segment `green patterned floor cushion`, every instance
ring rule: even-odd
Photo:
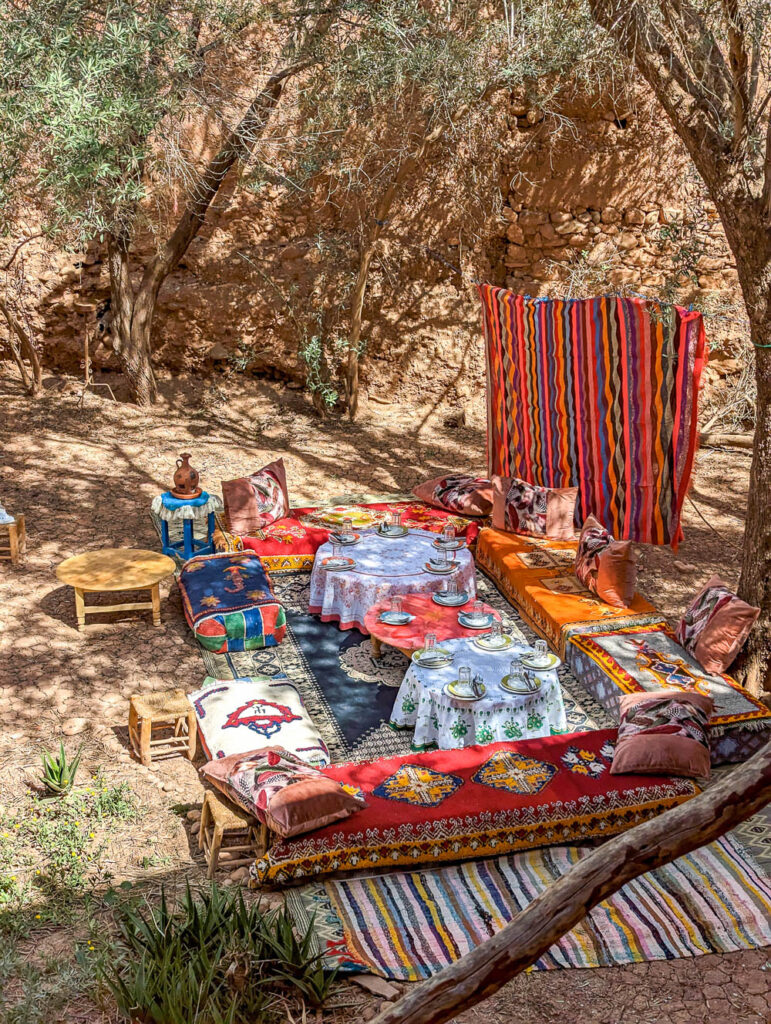
[[[566,660],[572,672],[585,688],[618,720],[620,699],[624,694],[665,689],[693,689],[712,698],[715,709],[710,720],[711,759],[713,764],[743,761],[762,748],[771,736],[771,712],[729,676],[709,674],[677,642],[671,631],[662,624],[640,625],[617,629],[591,629],[570,637],[566,649]]]
[[[207,650],[217,653],[243,651],[275,646],[281,642],[286,632],[286,618],[284,608],[274,595],[271,583],[258,557],[251,552],[236,552],[193,557],[185,563],[178,579],[186,619],[200,644]]]

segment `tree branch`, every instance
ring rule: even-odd
[[[441,1024],[488,997],[543,955],[555,942],[585,917],[589,910],[620,889],[626,883],[651,870],[664,865],[716,839],[766,805],[771,797],[771,741],[763,750],[704,793],[606,842],[544,891],[495,936],[414,989],[406,997],[380,1014],[373,1024]]]

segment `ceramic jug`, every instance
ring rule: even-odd
[[[177,469],[174,474],[174,494],[181,496],[192,496],[199,493],[199,472],[191,466],[189,462],[191,457],[190,453],[182,453],[176,462]]]

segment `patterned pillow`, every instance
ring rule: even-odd
[[[701,665],[708,673],[724,673],[738,654],[761,610],[742,601],[717,576],[713,576],[692,602],[677,626],[677,640]]]
[[[663,690],[653,694],[626,694],[620,701],[621,720],[611,770],[612,774],[664,774],[688,777],[710,777],[709,719],[714,707],[712,698],[694,691]]]
[[[274,522],[289,515],[290,508],[283,459],[278,459],[247,477],[222,482],[222,488],[225,513],[230,532],[237,535],[247,535],[260,530]]]
[[[522,535],[542,537],[563,541],[572,540],[575,535],[574,519],[578,488],[550,488],[532,484],[518,478],[493,476],[492,480],[494,492],[492,526],[497,529]]]
[[[202,689],[188,695],[195,712],[202,744],[209,758],[220,759],[232,754],[242,754],[255,750],[255,743],[275,742],[315,767],[323,767],[330,762],[329,752],[308,714],[297,689],[285,676],[231,679],[206,678]]]
[[[618,607],[629,607],[634,599],[637,574],[637,560],[630,541],[618,541],[591,515],[585,522],[580,535],[576,556],[575,568],[576,576],[589,590],[606,603]]]
[[[413,494],[421,500],[437,508],[467,516],[488,516],[492,512],[493,496],[492,482],[485,478],[478,478],[460,474],[455,474],[432,479],[413,488]]]
[[[280,747],[268,747],[211,761],[202,767],[201,772],[220,791],[278,835],[285,838],[304,833],[345,818],[366,804],[360,794],[351,792],[339,783],[327,778],[295,755]]]

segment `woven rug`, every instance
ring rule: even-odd
[[[410,753],[412,731],[396,731],[388,725],[396,693],[409,664],[403,654],[385,645],[380,659],[374,658],[370,638],[355,629],[341,631],[335,623],[324,623],[307,612],[310,575],[305,571],[273,576],[274,593],[287,612],[287,633],[281,645],[265,650],[227,654],[202,653],[207,674],[217,678],[235,678],[252,675],[275,675],[283,671],[298,688],[310,715],[328,747],[334,761],[364,760]],[[585,691],[565,666],[560,666],[559,673],[569,732],[609,727],[613,724],[607,712]],[[530,644],[537,638],[491,582],[477,573],[478,596],[499,611],[508,631],[520,632]]]
[[[349,970],[365,969],[392,979],[415,981],[431,976],[492,936],[553,882],[591,851],[585,847],[561,846],[532,851],[508,857],[427,871],[404,872],[314,885],[286,894],[287,907],[298,924],[319,921],[317,953],[324,955],[326,964]],[[532,966],[535,970],[602,967],[762,947],[771,943],[771,886],[768,878],[733,837],[726,837],[629,883],[594,910]]]
[[[593,513],[616,537],[657,544],[676,544],[682,535],[679,517],[690,479],[697,432],[697,395],[707,347],[700,313],[637,298],[604,297],[572,300],[529,299],[497,286],[480,286],[488,369],[488,448],[491,472],[550,487],[578,486],[577,524]]]

